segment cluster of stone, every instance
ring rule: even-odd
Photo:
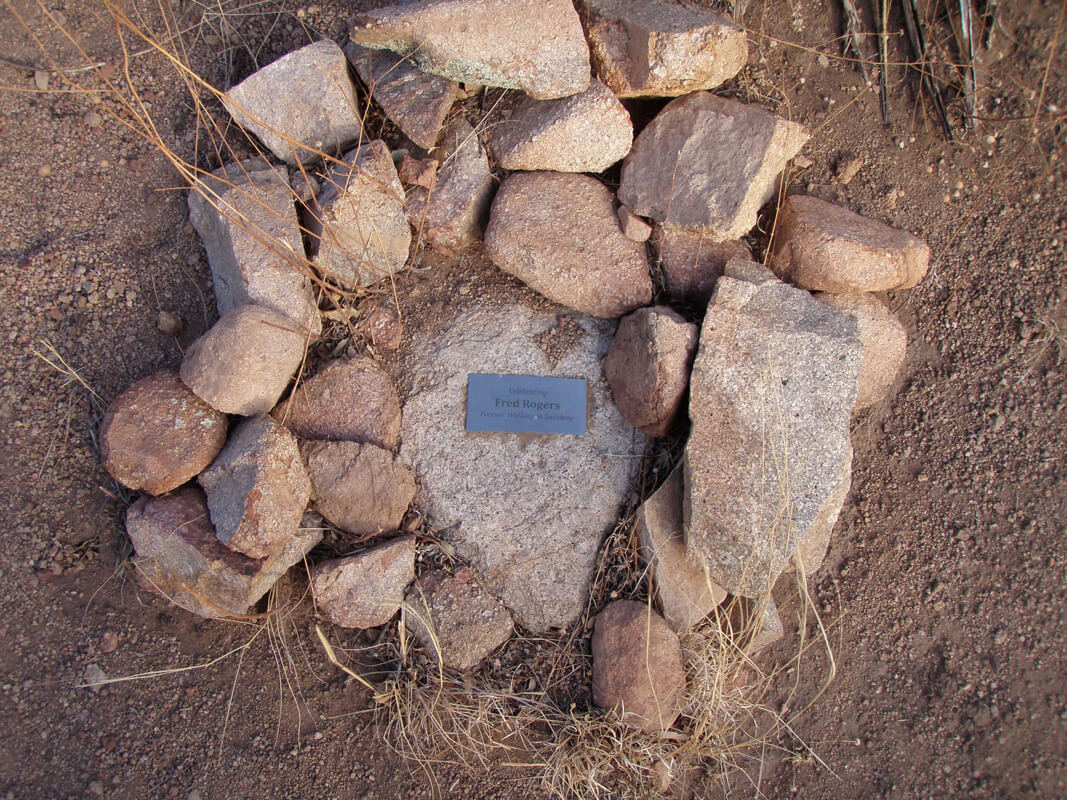
[[[850,484],[852,414],[887,397],[904,359],[906,332],[874,292],[911,288],[926,275],[930,251],[915,237],[809,196],[788,196],[781,208],[765,266],[754,262],[745,240],[809,133],[762,107],[711,93],[748,60],[744,30],[714,12],[655,0],[421,0],[355,15],[345,49],[328,40],[306,46],[261,69],[224,94],[226,109],[276,157],[244,160],[200,177],[190,196],[190,217],[205,242],[221,318],[187,353],[179,373],[160,373],[136,384],[116,402],[100,430],[105,467],[123,484],[149,493],[130,508],[127,523],[144,580],[185,608],[210,617],[245,613],[321,535],[300,525],[307,504],[337,528],[364,539],[397,531],[412,499],[466,566],[415,574],[415,539],[404,534],[312,568],[312,590],[318,609],[337,625],[364,629],[384,624],[403,606],[407,626],[428,653],[452,670],[473,670],[519,626],[537,635],[570,627],[584,611],[601,543],[630,494],[647,437],[688,433],[684,456],[637,512],[639,552],[650,568],[651,602],[613,602],[596,616],[593,643],[593,700],[638,729],[657,732],[673,725],[686,702],[680,638],[730,597],[757,619],[745,644],[752,653],[781,633],[770,590],[786,569],[818,570]],[[348,288],[373,286],[405,267],[414,241],[449,255],[482,242],[493,264],[565,310],[470,306],[441,334],[417,343],[409,362],[411,387],[403,413],[390,379],[372,359],[334,360],[290,389],[311,340],[322,330],[315,289],[325,281]],[[482,437],[463,430],[463,383],[473,371],[591,377],[588,431],[585,437]],[[383,141],[365,139],[349,67],[412,145],[393,154]],[[453,106],[481,85],[524,92],[476,130]],[[622,98],[672,97],[637,136]],[[520,491],[500,478],[520,462],[531,465]],[[617,194],[596,175],[621,162]],[[497,187],[490,165],[506,173]]]

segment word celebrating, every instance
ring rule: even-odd
[[[586,431],[586,408],[587,388],[586,379],[473,373],[468,376],[466,430],[477,432],[529,433],[584,435]]]

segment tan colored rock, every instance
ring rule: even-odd
[[[406,624],[420,644],[435,660],[439,659],[446,667],[465,672],[477,667],[487,656],[509,639],[513,631],[513,621],[504,606],[482,589],[472,572],[465,568],[462,575],[467,580],[460,580],[441,570],[433,570],[420,575],[406,596]]]
[[[350,41],[343,49],[350,62],[386,116],[392,121],[418,146],[428,150],[434,147],[446,116],[459,95],[460,88],[456,82],[424,72],[413,65],[412,60],[387,51],[364,48]]]
[[[211,519],[219,539],[231,549],[253,558],[267,558],[285,549],[298,529],[310,495],[311,486],[299,452],[297,441],[289,431],[267,416],[258,416],[238,424],[220,455],[197,479],[206,493]]]
[[[608,318],[615,317],[651,302],[652,288],[644,245],[628,240],[619,229],[612,192],[596,179],[583,175],[546,172],[514,173],[504,181],[494,200],[485,237],[486,252],[495,264],[549,299],[591,315]]]
[[[786,198],[777,220],[770,265],[781,278],[805,289],[843,294],[913,288],[928,272],[930,252],[926,244],[911,234],[861,216],[847,209],[809,196],[793,195]]]
[[[855,409],[859,411],[877,403],[887,397],[904,364],[907,346],[907,333],[904,327],[880,299],[868,294],[850,294],[840,295],[820,293],[815,295],[816,299],[839,311],[849,314],[856,320],[860,339],[864,347],[864,354],[860,372]]]
[[[212,461],[226,442],[227,418],[185,388],[176,372],[167,370],[155,373],[137,382],[113,401],[100,425],[98,438],[101,460],[108,473],[127,488],[157,495],[171,491],[194,477]]]
[[[408,194],[408,218],[413,228],[421,235],[422,239],[440,253],[453,254],[468,248],[481,240],[482,231],[487,219],[494,186],[487,156],[473,128],[463,117],[457,116],[446,127],[441,139],[442,166],[437,174],[436,186],[431,189],[414,188]]]
[[[249,159],[225,167],[201,178],[189,194],[189,216],[204,245],[212,272],[213,286],[219,313],[223,314],[236,307],[250,303],[272,308],[291,318],[298,325],[316,335],[321,331],[321,321],[307,264],[292,191],[283,178],[284,173],[262,159]]]
[[[319,152],[334,153],[347,144],[357,140],[362,132],[359,115],[359,106],[349,74],[347,61],[340,47],[334,41],[322,40],[293,51],[257,71],[223,95],[222,100],[227,110],[242,127],[254,134],[279,158],[291,165],[314,162],[320,158]]]
[[[626,238],[636,242],[647,242],[652,233],[652,226],[624,205],[620,205],[617,210],[620,228]]]
[[[402,269],[407,261],[412,234],[404,211],[406,198],[387,145],[382,140],[375,140],[347,153],[341,162],[331,168],[306,219],[306,228],[311,239],[314,263],[328,276],[350,286],[370,286]]]
[[[414,568],[416,547],[415,536],[403,536],[359,554],[322,562],[313,567],[311,585],[316,608],[327,616],[334,624],[347,628],[366,629],[385,624],[395,615],[403,603],[405,590],[415,576]]]
[[[219,541],[212,526],[203,494],[196,486],[188,486],[160,498],[143,496],[130,506],[126,515],[126,527],[135,550],[133,562],[140,582],[186,610],[207,618],[223,618],[246,614],[294,564],[298,563],[322,538],[321,531],[297,530],[286,546],[274,556],[264,560],[253,559],[231,550]]]
[[[410,468],[388,451],[371,444],[343,441],[309,443],[304,449],[316,509],[329,521],[348,532],[361,536],[373,535],[397,530],[417,490]]]
[[[674,425],[689,378],[689,371],[697,346],[698,326],[688,322],[665,305],[635,310],[621,320],[610,350],[604,361],[604,372],[611,386],[614,400],[624,419],[647,435],[655,437],[665,435]]]
[[[196,395],[221,412],[249,416],[269,411],[279,398],[303,359],[307,336],[293,320],[274,310],[258,305],[243,305],[235,308],[224,315],[187,350],[180,369],[180,378]]]
[[[652,243],[661,272],[668,297],[673,301],[688,303],[698,306],[706,305],[711,296],[718,278],[722,276],[726,263],[733,258],[748,260],[752,258],[751,251],[743,241],[737,240],[718,241],[702,229],[686,228],[669,224],[657,224],[654,229]]]
[[[810,294],[769,278],[761,265],[751,265],[755,283],[731,277],[721,278],[704,319],[698,354],[691,374],[689,411],[692,427],[686,451],[685,529],[688,553],[705,561],[711,580],[736,596],[763,597],[828,504],[851,458],[849,424],[863,351],[853,319],[813,299]]]
[[[689,630],[699,623],[726,598],[726,591],[710,581],[700,562],[689,557],[686,552],[683,527],[683,511],[684,489],[683,468],[679,465],[671,473],[666,482],[642,504],[637,513],[637,529],[640,557],[650,568],[652,581],[663,617],[675,632],[682,633]]]
[[[592,689],[594,703],[601,708],[617,712],[623,723],[650,733],[667,730],[674,722],[685,702],[685,677],[682,665],[679,639],[662,617],[640,602],[620,600],[610,603],[596,617],[592,643],[593,668]]]
[[[774,195],[778,177],[788,160],[797,154],[809,135],[801,125],[783,120],[759,106],[716,96],[702,91],[672,100],[638,136],[622,168],[619,199],[637,213],[661,222],[705,230],[709,239],[737,240],[755,226],[759,208]]]
[[[580,0],[576,3],[588,39],[595,72],[619,97],[654,96],[676,96],[694,91],[714,88],[737,74],[747,61],[746,33],[742,27],[717,14],[658,0]]]
[[[569,0],[430,0],[416,4],[399,4],[356,16],[349,36],[353,42],[368,47],[389,49],[410,57],[418,69],[466,84],[474,83],[520,90],[537,99],[550,99],[576,94],[587,89],[590,75],[588,50],[578,16]]]
[[[509,118],[496,123],[489,130],[488,145],[498,165],[505,170],[548,170],[562,172],[601,172],[626,156],[633,142],[633,126],[628,112],[605,85],[594,79],[586,91],[569,97],[553,100],[525,100]]]
[[[390,378],[371,358],[357,357],[330,361],[312,377],[300,382],[289,397],[273,411],[272,416],[301,438],[317,440],[368,442],[391,451],[399,441],[401,424],[401,410],[396,390]]]

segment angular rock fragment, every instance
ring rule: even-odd
[[[880,299],[868,294],[847,294],[843,295],[820,293],[815,295],[816,299],[837,310],[851,315],[857,321],[859,338],[863,344],[864,352],[859,378],[855,410],[861,410],[882,401],[889,393],[904,363],[907,345],[907,334],[905,328]]]
[[[594,703],[599,707],[617,712],[623,723],[650,733],[666,730],[673,724],[684,704],[685,680],[678,637],[660,616],[640,602],[620,600],[609,604],[596,617],[592,644],[593,666],[592,690]]]
[[[672,301],[688,303],[698,306],[705,306],[710,298],[718,278],[722,275],[726,263],[733,258],[749,260],[753,255],[744,241],[736,240],[718,241],[702,229],[687,228],[669,224],[656,224],[652,238],[652,245],[656,253],[667,294]]]
[[[652,226],[624,205],[620,205],[617,210],[620,228],[625,236],[632,241],[639,242],[647,242],[652,233]]]
[[[386,449],[393,449],[399,440],[401,424],[401,410],[396,390],[390,378],[371,358],[357,357],[330,361],[312,377],[300,382],[289,397],[273,411],[272,416],[302,439],[367,442]]]
[[[387,145],[382,140],[375,140],[347,153],[341,162],[331,168],[307,217],[306,227],[313,243],[314,263],[328,276],[351,286],[370,286],[403,268],[408,258],[411,234],[405,213],[405,195]]]
[[[512,610],[518,622],[533,633],[569,627],[585,607],[602,536],[615,526],[639,465],[644,439],[623,421],[610,397],[601,364],[611,342],[613,325],[600,320],[548,310],[533,311],[516,301],[499,308],[478,306],[447,322],[441,333],[421,339],[413,349],[412,390],[405,404],[402,456],[415,470],[419,484],[418,505],[442,537],[476,570],[484,584]],[[590,393],[585,436],[518,436],[511,434],[468,434],[464,428],[466,384],[469,373],[510,373],[587,379]]]
[[[815,574],[822,565],[831,540],[833,530],[851,486],[851,450],[837,485],[829,493],[817,518],[798,545],[796,552],[790,564],[790,568],[795,567],[798,560],[803,567],[805,576],[809,577]]]
[[[359,554],[322,562],[313,567],[311,585],[315,604],[333,623],[346,628],[366,629],[385,624],[396,614],[403,602],[405,589],[414,578],[415,536],[403,536]]]
[[[388,118],[396,124],[411,141],[428,151],[434,147],[446,116],[459,94],[460,88],[456,82],[424,72],[413,65],[412,60],[387,51],[368,49],[349,41],[344,48],[344,52],[377,103]]]
[[[847,209],[809,196],[794,195],[786,198],[777,220],[770,265],[781,278],[805,289],[845,294],[913,288],[928,272],[930,252],[926,244],[909,233],[861,216]]]
[[[761,107],[698,91],[670,102],[638,136],[623,166],[618,198],[637,213],[661,222],[706,229],[707,238],[721,240],[739,239],[755,225],[759,208],[774,194],[777,178],[788,160],[797,154],[809,135],[801,125],[781,119]]]
[[[219,540],[234,550],[253,558],[267,558],[283,550],[292,539],[299,526],[310,495],[310,483],[294,436],[268,416],[259,416],[243,422],[235,429],[229,441],[212,465],[199,476],[199,482],[206,494],[212,522]]]
[[[633,126],[628,112],[605,85],[594,79],[585,92],[561,99],[542,101],[528,99],[510,117],[492,126],[489,133],[488,145],[499,166],[508,170],[548,170],[560,172],[601,172],[626,156],[633,142]]]
[[[112,402],[99,428],[99,445],[101,460],[108,473],[127,488],[157,495],[171,491],[195,476],[213,460],[226,442],[227,418],[187,389],[175,371],[157,372],[137,382]]]
[[[720,279],[704,320],[697,357],[691,374],[689,411],[692,427],[686,450],[685,522],[687,553],[705,560],[711,580],[735,596],[760,597],[768,590],[825,508],[851,458],[849,426],[863,350],[853,319],[816,301],[809,293],[761,276],[767,270],[752,265],[758,283],[727,277]]]
[[[225,167],[201,178],[189,194],[189,216],[203,243],[209,260],[218,310],[221,315],[238,306],[251,303],[272,308],[291,318],[298,325],[316,335],[321,331],[321,322],[308,269],[304,263],[304,250],[292,191],[282,178],[283,174],[263,159],[248,159]]]
[[[709,580],[700,561],[687,556],[683,528],[683,512],[684,490],[683,469],[680,465],[673,470],[665,483],[641,505],[637,515],[637,530],[640,554],[644,562],[650,565],[652,579],[662,616],[675,632],[682,633],[694,627],[725,599],[727,593]]]
[[[586,175],[545,172],[517,173],[508,177],[497,192],[485,236],[486,251],[495,264],[549,299],[595,317],[615,317],[651,302],[652,288],[644,245],[627,239],[619,229],[612,193],[602,183]]]
[[[397,164],[398,176],[403,184],[418,186],[428,189],[434,188],[437,183],[437,162],[431,159],[417,159],[405,154]]]
[[[635,310],[622,319],[604,365],[604,372],[611,387],[614,400],[625,420],[650,436],[663,436],[671,429],[688,383],[690,366],[697,347],[698,326],[688,322],[665,305]]]
[[[347,60],[340,47],[333,41],[323,40],[298,49],[265,66],[221,96],[226,109],[241,126],[253,133],[279,158],[291,165],[314,162],[321,157],[316,151],[331,153],[358,139],[362,131],[354,89],[348,74]]]
[[[193,485],[159,498],[144,496],[131,505],[126,514],[126,526],[136,553],[133,562],[139,578],[144,584],[186,610],[207,618],[220,618],[245,614],[291,567],[302,559],[323,537],[320,531],[297,530],[284,548],[271,557],[263,560],[253,559],[231,550],[219,541],[211,524],[204,495]]]
[[[713,88],[737,74],[747,61],[746,33],[742,27],[717,14],[657,0],[578,0],[577,5],[589,42],[591,58],[596,74],[620,97],[651,96],[676,96],[694,91]]]
[[[386,48],[409,57],[419,69],[466,84],[473,83],[520,90],[537,99],[550,99],[576,94],[587,89],[590,75],[588,49],[577,13],[569,0],[430,0],[416,4],[399,4],[356,16],[350,35],[352,42],[372,48]]]
[[[415,481],[408,467],[388,451],[371,444],[343,441],[310,443],[304,449],[316,509],[330,522],[353,534],[363,536],[398,530],[416,491]]]
[[[180,378],[196,395],[220,412],[248,416],[270,411],[302,362],[307,336],[293,320],[274,310],[258,305],[244,305],[227,312],[187,350],[180,369]]]
[[[749,657],[754,657],[760,652],[784,637],[784,627],[773,598],[768,594],[765,600],[754,600],[738,597],[735,615],[736,630],[741,634],[739,643]]]
[[[487,218],[493,190],[493,181],[487,157],[474,130],[464,118],[456,117],[447,125],[441,138],[442,166],[437,174],[436,185],[432,189],[414,188],[408,194],[408,219],[414,228],[428,244],[441,253],[451,254],[469,247],[481,238],[482,230]]]
[[[478,584],[467,569],[468,581],[461,581],[441,570],[433,570],[420,575],[406,596],[406,624],[425,650],[448,667],[465,672],[475,668],[482,660],[510,638],[514,626],[506,609]]]

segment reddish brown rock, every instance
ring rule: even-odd
[[[235,429],[228,443],[212,464],[198,479],[206,494],[211,516],[218,538],[232,549],[254,558],[272,557],[288,545],[299,525],[310,494],[310,483],[295,439],[290,432],[267,416],[259,416],[243,422]]]
[[[472,576],[461,582],[440,569],[421,574],[406,596],[406,624],[424,649],[446,666],[464,672],[473,669],[486,657],[510,638],[513,631],[513,622],[505,607],[481,588],[476,578]]]
[[[616,712],[624,723],[650,733],[665,730],[673,724],[684,704],[685,682],[679,639],[663,618],[642,603],[633,601],[615,601],[604,608],[596,617],[592,644],[593,664],[593,701],[599,707]]]
[[[225,314],[187,350],[180,369],[181,380],[200,398],[221,412],[249,416],[269,411],[275,404],[301,363],[307,339],[294,322],[279,312],[262,306],[242,305]]]
[[[624,205],[620,205],[617,211],[620,228],[625,236],[632,241],[639,242],[647,242],[652,233],[652,226],[646,221]]]
[[[348,532],[362,536],[398,530],[416,491],[416,486],[410,468],[386,450],[371,444],[342,441],[309,443],[304,449],[316,509],[329,521]]]
[[[809,290],[846,294],[911,288],[920,282],[928,272],[930,252],[926,244],[911,234],[861,216],[847,209],[809,196],[794,195],[787,198],[777,219],[770,265],[782,279]]]
[[[613,195],[602,183],[586,175],[545,172],[514,173],[504,181],[494,200],[485,239],[486,251],[495,264],[551,300],[597,317],[616,317],[651,301],[652,287],[644,245],[627,239],[619,229]]]
[[[379,626],[389,621],[401,607],[407,585],[414,579],[415,536],[404,536],[356,555],[321,562],[313,568],[311,586],[316,607],[334,623],[342,627],[364,629]]]
[[[651,241],[661,270],[665,291],[672,301],[704,306],[710,298],[718,278],[722,276],[727,262],[735,258],[749,260],[753,257],[747,245],[741,240],[717,241],[704,230],[671,225],[656,224]]]
[[[861,410],[877,403],[887,397],[904,363],[907,346],[907,334],[905,328],[880,299],[868,294],[840,295],[821,293],[815,295],[818,300],[853,317],[857,321],[859,337],[865,349],[860,371],[855,410]]]
[[[126,526],[135,550],[134,564],[140,582],[182,608],[204,617],[223,618],[247,613],[293,565],[300,561],[322,538],[321,531],[297,530],[285,547],[268,559],[260,560],[249,558],[223,545],[216,536],[202,492],[197,487],[184,487],[166,496],[157,498],[144,496],[131,505],[126,514]]]
[[[409,155],[404,155],[397,165],[398,176],[403,184],[418,186],[428,189],[435,188],[437,181],[437,162],[431,159],[419,159],[413,158]]]
[[[330,361],[312,377],[299,383],[288,399],[275,408],[272,416],[302,439],[368,442],[390,450],[396,446],[400,436],[401,412],[398,396],[389,376],[370,358],[357,357]]]
[[[683,526],[684,481],[682,468],[680,464],[657,491],[642,504],[637,514],[637,530],[640,556],[649,565],[656,594],[663,617],[674,631],[682,633],[694,627],[726,598],[725,590],[711,582],[700,561],[687,556]]]
[[[226,443],[227,419],[187,389],[176,372],[167,370],[156,373],[137,382],[113,401],[99,427],[99,444],[101,459],[106,470],[123,486],[157,495],[171,491],[194,477],[212,461]]]
[[[698,91],[671,101],[640,133],[622,167],[619,199],[637,213],[661,222],[705,230],[709,239],[737,240],[755,226],[759,208],[775,194],[778,177],[788,160],[797,154],[809,135],[801,125],[779,118],[762,107]]]
[[[588,50],[577,13],[569,0],[431,0],[415,4],[399,4],[355,16],[350,40],[364,46],[390,49],[407,56],[422,70],[466,84],[474,83],[520,90],[539,100],[570,96],[587,89],[590,74]]]
[[[604,372],[611,386],[614,399],[624,419],[649,436],[663,436],[671,429],[688,383],[690,366],[697,347],[698,326],[688,322],[665,305],[637,310],[622,319],[604,364]]]

